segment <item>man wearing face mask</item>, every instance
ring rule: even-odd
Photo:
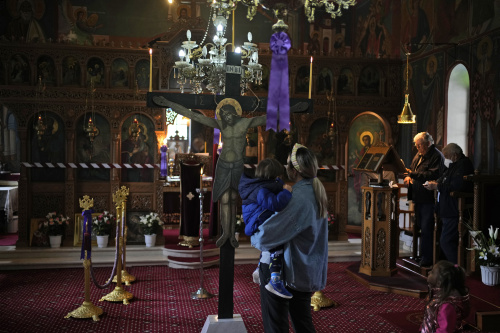
[[[426,182],[437,179],[444,167],[443,163],[444,159],[443,154],[435,147],[433,137],[427,132],[421,132],[414,136],[414,142],[418,152],[414,157],[410,167],[407,171],[408,175],[405,177],[404,182],[408,187],[408,199],[413,201],[415,209],[416,232],[420,231],[420,249],[419,254],[422,258],[416,258],[420,266],[431,266],[433,262],[433,242],[434,220],[434,213],[435,205],[434,192],[426,190],[426,188],[422,185]]]
[[[440,240],[440,246],[447,260],[453,263],[457,264],[457,254],[459,237],[458,228],[459,216],[458,203],[458,199],[450,196],[450,193],[454,191],[467,192],[473,192],[473,182],[464,181],[463,176],[475,173],[472,163],[463,153],[461,147],[454,143],[451,143],[443,148],[444,162],[446,168],[443,173],[437,181],[430,181],[423,186],[429,190],[439,190],[437,210],[442,223],[442,230]]]

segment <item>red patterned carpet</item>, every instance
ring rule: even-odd
[[[65,315],[79,307],[84,301],[83,269],[36,270],[8,271],[0,272],[0,332],[177,332],[200,332],[208,315],[217,314],[217,297],[204,300],[192,300],[189,295],[200,287],[200,272],[196,270],[177,270],[162,266],[129,267],[128,272],[136,276],[137,281],[125,289],[133,294],[134,298],[129,305],[97,301],[104,295],[108,294],[114,287],[102,290],[91,286],[91,301],[105,311],[98,323],[88,319],[64,319]],[[338,308],[326,308],[312,314],[317,332],[416,332],[418,328],[418,315],[422,312],[425,300],[366,289],[346,273],[346,268],[353,263],[329,263],[328,284],[323,293],[339,303]],[[248,332],[259,333],[263,331],[260,312],[259,287],[251,281],[251,274],[256,265],[236,265],[235,269],[234,312],[241,314]],[[218,267],[205,269],[204,286],[210,293],[218,293]],[[96,272],[101,284],[107,279],[111,269],[99,267]]]
[[[1,319],[0,332],[183,332],[200,332],[208,315],[217,314],[217,297],[205,300],[192,300],[189,295],[200,287],[199,270],[177,270],[162,266],[132,267],[127,270],[136,277],[137,281],[125,289],[133,294],[134,298],[129,305],[98,301],[100,297],[110,292],[113,288],[101,290],[91,286],[91,301],[105,311],[99,322],[94,322],[90,319],[64,319],[65,315],[80,306],[84,301],[83,269],[36,270],[10,271],[0,272],[0,291]],[[325,309],[312,313],[317,332],[406,332],[386,319],[384,314],[422,310],[424,304],[423,300],[404,296],[369,290],[356,282],[344,270],[350,263],[329,263],[328,284],[323,293],[339,303],[339,307]],[[234,313],[241,314],[248,332],[259,333],[263,331],[260,312],[259,287],[251,281],[251,274],[256,265],[236,265],[235,270],[234,303]],[[218,293],[218,268],[205,269],[204,286],[209,292]],[[107,279],[111,269],[99,268],[96,271],[101,284]]]

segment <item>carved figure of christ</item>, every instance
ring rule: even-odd
[[[229,240],[231,246],[235,248],[239,246],[238,242],[235,238],[236,210],[236,203],[238,192],[238,186],[242,172],[244,167],[243,162],[244,153],[246,145],[246,133],[249,128],[261,126],[266,124],[266,116],[259,116],[251,118],[247,118],[241,117],[242,112],[240,104],[234,99],[230,98],[226,98],[217,105],[216,113],[218,119],[214,119],[192,111],[183,106],[168,100],[162,96],[154,96],[153,101],[156,105],[167,108],[172,108],[175,112],[207,126],[214,128],[218,128],[222,134],[223,147],[217,163],[215,177],[213,185],[213,201],[220,201],[220,214],[222,230],[222,234],[215,244],[220,247]]]

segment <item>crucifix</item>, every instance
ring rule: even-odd
[[[225,96],[201,95],[184,94],[164,92],[147,92],[147,107],[155,107],[172,108],[175,112],[207,126],[220,129],[224,143],[221,154],[217,163],[213,187],[213,200],[220,202],[220,215],[222,231],[222,235],[217,241],[217,245],[220,249],[219,297],[218,308],[218,319],[233,319],[234,254],[239,242],[235,239],[236,207],[239,180],[243,171],[243,154],[246,142],[246,134],[248,129],[266,124],[266,115],[249,118],[241,117],[243,111],[251,111],[266,112],[267,99],[245,96],[240,96],[240,80],[242,71],[241,62],[241,54],[233,52],[227,52],[226,71]],[[308,99],[290,99],[290,112],[312,112],[313,102]],[[216,109],[217,120],[192,111],[189,109]]]

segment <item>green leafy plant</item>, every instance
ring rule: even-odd
[[[44,221],[39,225],[39,229],[43,232],[50,236],[60,235],[64,235],[66,227],[69,223],[70,218],[66,217],[62,214],[58,214],[55,212],[49,212],[46,216]]]
[[[116,217],[112,214],[111,215],[108,211],[104,211],[103,214],[93,217],[93,228],[92,230],[95,234],[96,235],[100,236],[109,235],[111,232],[113,226],[116,221]]]
[[[145,236],[146,235],[150,235],[155,234],[158,227],[159,226],[163,225],[163,223],[160,219],[157,213],[152,212],[148,214],[141,216],[139,222]]]
[[[498,238],[499,228],[494,229],[492,225],[488,228],[489,238],[480,230],[474,230],[467,222],[462,223],[468,228],[470,234],[473,239],[474,243],[472,248],[468,248],[468,250],[477,250],[477,255],[476,262],[481,266],[500,266],[500,257],[499,246],[497,240]]]

